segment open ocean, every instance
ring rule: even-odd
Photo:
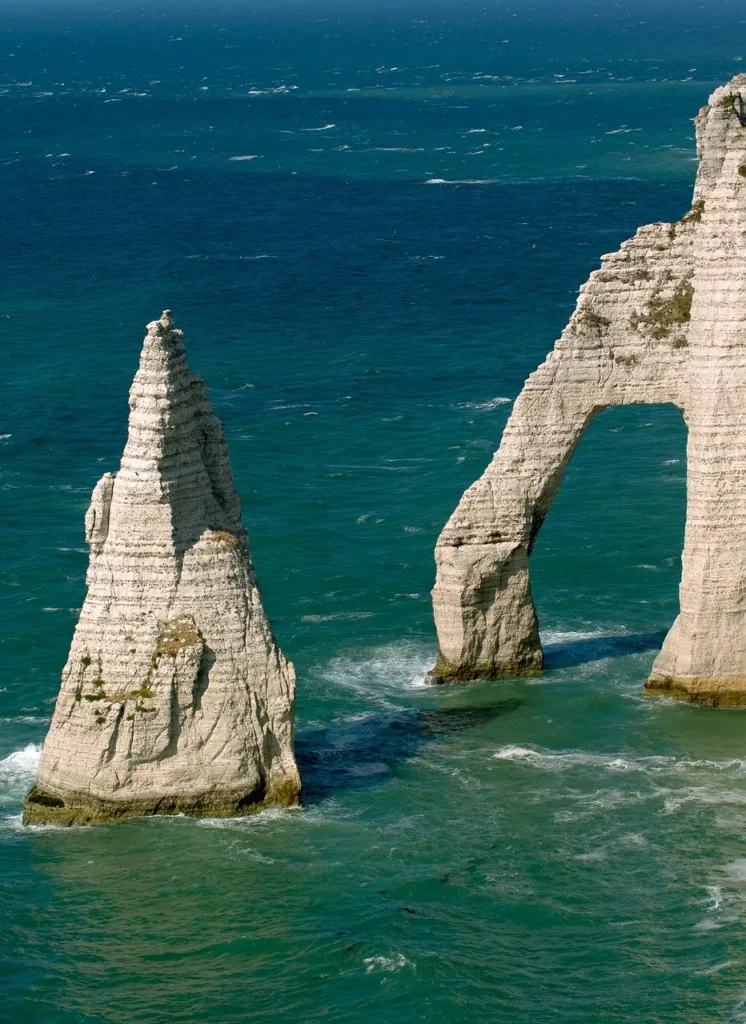
[[[216,2],[0,1],[1,227],[0,258],[0,1021],[12,1024],[370,1024],[738,1024],[746,1019],[746,711],[712,711],[642,697],[643,682],[676,611],[685,500],[685,427],[676,409],[640,407],[602,413],[582,441],[533,554],[533,581],[549,666],[541,679],[433,687],[424,678],[436,655],[430,603],[435,539],[462,492],[486,467],[522,382],[554,343],[589,272],[641,224],[686,213],[696,167],[691,119],[716,86],[746,68],[746,12],[737,2],[346,0]],[[85,585],[83,518],[94,482],[118,465],[144,325],[169,306],[186,333],[188,361],[204,378],[225,429],[268,614],[298,673],[298,758],[305,785],[303,809],[238,820],[145,819],[98,829],[21,828],[22,798],[32,782]]]

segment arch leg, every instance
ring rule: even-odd
[[[531,548],[558,488],[564,470],[590,418],[601,406],[594,401],[596,390],[586,378],[569,382],[559,359],[551,359],[531,376],[515,405],[496,456],[487,471],[465,494],[441,535],[436,550],[437,573],[433,602],[439,645],[438,661],[432,676],[442,681],[538,673],[542,667],[542,653],[530,584],[528,561]]]

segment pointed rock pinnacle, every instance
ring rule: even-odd
[[[37,783],[25,801],[25,822],[92,823],[145,814],[237,815],[274,804],[291,805],[298,802],[300,783],[293,752],[295,678],[293,669],[275,643],[256,582],[221,423],[212,412],[202,380],[187,369],[181,331],[175,329],[170,311],[149,324],[131,391],[128,437],[118,474],[106,473],[95,487],[86,519],[86,536],[90,549],[87,596],[75,631],[52,723],[45,741]]]

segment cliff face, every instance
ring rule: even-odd
[[[671,403],[682,409],[689,429],[687,516],[680,613],[657,660],[646,688],[696,702],[731,705],[746,703],[746,115],[746,75],[739,75],[714,93],[696,118],[699,165],[691,211],[676,224],[660,223],[645,226],[616,253],[607,255],[582,289],[570,322],[545,362],[529,378],[517,400],[494,459],[482,477],[467,490],[440,537],[436,549],[437,577],[433,595],[440,654],[434,675],[442,681],[540,672],[542,655],[529,581],[528,556],[579,438],[593,415],[605,407],[635,403]]]
[[[75,633],[51,726],[44,745],[37,784],[27,798],[23,820],[69,823],[102,821],[139,814],[235,815],[274,804],[297,804],[301,784],[293,757],[294,670],[275,643],[261,603],[221,425],[210,407],[203,382],[186,366],[182,337],[168,312],[148,326],[138,370],[131,389],[128,439],[118,474],[105,474],[94,489],[85,527],[90,550],[88,592]]]

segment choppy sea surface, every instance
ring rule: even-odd
[[[541,679],[433,688],[424,679],[436,652],[430,605],[434,540],[462,492],[486,467],[522,382],[556,339],[589,272],[642,222],[679,218],[688,208],[695,167],[691,119],[713,88],[746,66],[745,14],[736,3],[408,3],[126,4],[27,1],[0,5],[0,182],[3,198],[0,305],[0,1020],[21,1024],[229,1024],[248,1021],[524,1024],[735,1024],[746,1020],[746,714],[642,699],[642,683],[676,610],[685,497],[685,426],[675,409],[639,407],[600,414],[580,445],[533,555],[533,579],[549,667]],[[91,830],[22,829],[19,810],[35,771],[85,584],[84,511],[96,478],[117,466],[125,438],[127,396],[146,322],[170,306],[187,335],[188,353],[223,419],[269,617],[298,674],[298,757],[305,784],[304,808],[238,820],[156,819]]]

